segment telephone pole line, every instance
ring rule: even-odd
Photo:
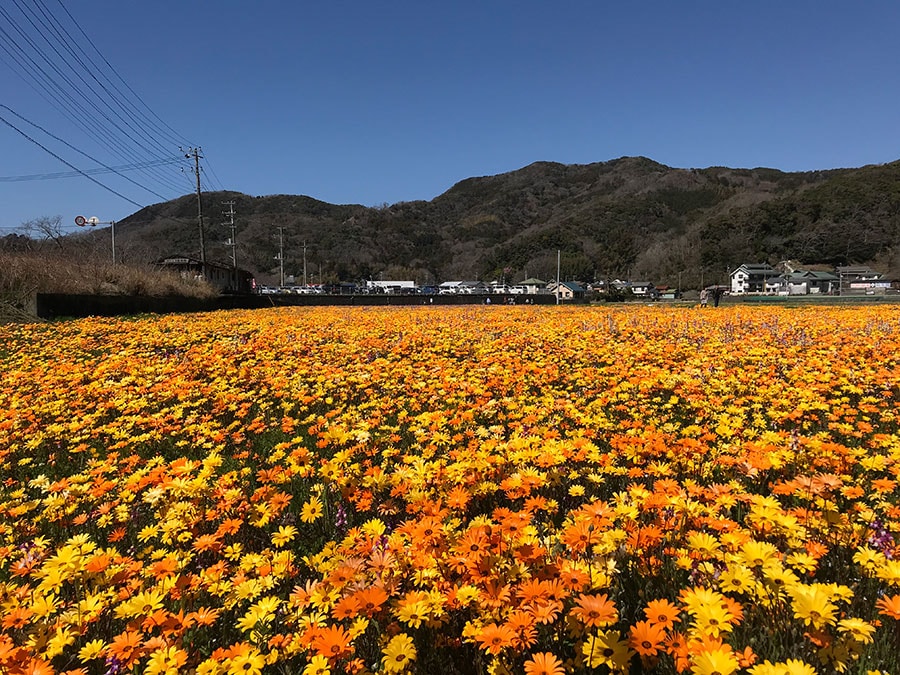
[[[284,228],[279,226],[279,253],[277,257],[279,261],[280,275],[280,287],[284,287],[285,283],[284,268]]]
[[[304,239],[303,246],[303,283],[304,287],[308,285],[307,278],[307,255],[306,257],[307,245]]]
[[[194,171],[196,179],[196,187],[198,207],[198,220],[200,247],[200,257],[201,263],[206,263],[205,248],[205,239],[203,221],[200,172],[199,161],[202,157],[199,146],[191,149],[184,156],[189,159],[194,158]]]
[[[231,257],[232,267],[236,269],[236,231],[234,217],[235,216],[234,209],[235,201],[222,202],[223,204],[229,207],[229,211],[224,214],[229,217],[229,222],[227,223],[230,227],[231,235],[226,244],[231,247]]]

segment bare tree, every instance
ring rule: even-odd
[[[60,251],[63,250],[63,241],[64,233],[62,229],[62,217],[58,215],[53,217],[45,216],[37,218],[24,222],[21,227],[24,233],[29,237],[38,241],[38,249],[42,248],[42,242],[53,242]]]

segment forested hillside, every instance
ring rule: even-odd
[[[557,250],[561,251],[564,277],[587,280],[626,276],[675,285],[680,274],[684,288],[721,276],[739,263],[796,259],[806,263],[873,264],[888,274],[900,271],[900,163],[805,173],[786,173],[771,169],[676,169],[640,157],[578,166],[539,162],[506,174],[465,179],[431,201],[405,202],[373,208],[356,205],[331,205],[306,196],[282,195],[255,197],[233,192],[203,193],[208,259],[229,259],[224,201],[234,201],[238,264],[264,280],[278,273],[279,227],[283,235],[286,273],[303,277],[304,248],[309,281],[372,278],[412,278],[423,284],[452,278],[521,279],[527,276],[549,277],[555,274]],[[189,195],[171,202],[146,207],[118,224],[117,232],[124,255],[147,260],[175,253],[199,254],[196,196]]]

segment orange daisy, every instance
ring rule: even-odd
[[[531,659],[525,662],[524,667],[526,675],[564,675],[565,671],[563,666],[563,662],[550,652],[541,652],[533,655]]]

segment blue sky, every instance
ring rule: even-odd
[[[253,195],[302,194],[333,203],[379,204],[433,198],[464,178],[511,171],[536,161],[587,163],[640,154],[673,167],[772,167],[789,171],[861,166],[900,159],[900,94],[895,65],[900,62],[900,3],[889,1],[634,2],[461,0],[447,3],[256,0],[112,2],[89,0],[11,0],[0,17],[0,115],[79,170],[115,168],[120,172],[91,174],[120,197],[82,176],[22,181],[20,177],[73,171],[70,167],[0,122],[0,236],[33,218],[60,215],[70,231],[76,214],[117,221],[146,205],[191,192],[193,176],[176,162],[159,168],[126,171],[117,167],[184,156],[177,144],[203,147],[203,189],[230,189]],[[111,147],[115,101],[87,93],[76,77],[80,69],[86,82],[113,81],[146,124]],[[73,123],[72,106],[93,121],[90,135]],[[60,101],[48,102],[47,79],[58,81]],[[20,57],[32,49],[46,76]],[[51,32],[65,29],[65,46]],[[81,68],[71,54],[80,54],[88,68]]]

